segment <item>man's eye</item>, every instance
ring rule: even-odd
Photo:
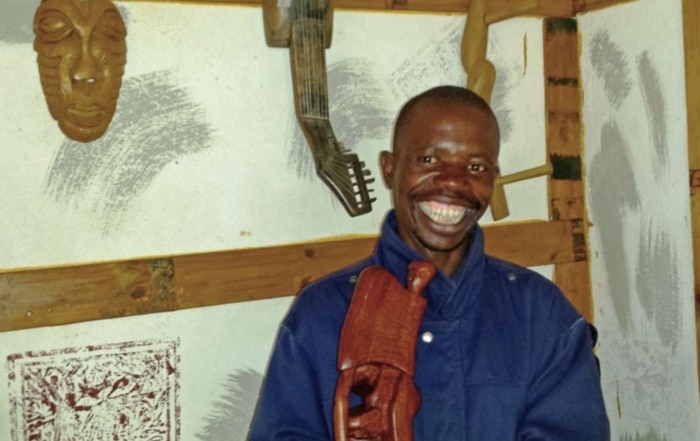
[[[431,156],[420,156],[418,159],[419,162],[427,164],[435,164],[437,161],[435,157]]]
[[[468,171],[474,173],[483,173],[487,171],[488,167],[482,164],[476,163],[472,163],[474,164],[469,164],[467,167]]]

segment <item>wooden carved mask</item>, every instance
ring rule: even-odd
[[[89,142],[97,139],[105,133],[114,115],[126,61],[126,29],[121,16],[111,0],[43,0],[35,13],[33,28],[35,35],[34,46],[37,56],[41,84],[51,116],[57,121],[62,132],[71,139],[82,142]]]

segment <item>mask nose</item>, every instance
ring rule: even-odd
[[[86,95],[89,96],[93,90],[99,78],[99,70],[94,58],[90,52],[90,48],[85,45],[83,45],[78,61],[72,75],[72,79],[75,86]]]

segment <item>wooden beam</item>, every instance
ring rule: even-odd
[[[546,124],[547,130],[546,142],[548,158],[553,170],[548,180],[548,187],[550,199],[550,217],[556,220],[579,220],[575,238],[581,248],[587,250],[587,224],[581,161],[583,149],[581,125],[581,107],[582,107],[579,58],[579,37],[576,20],[571,18],[549,18],[544,21],[544,67]],[[582,315],[589,321],[593,322],[593,310],[588,259],[584,257],[578,261],[574,262],[559,263],[555,265],[554,280]]]
[[[633,2],[638,0],[573,0],[573,6],[574,14],[589,12],[606,8],[619,5],[625,3]]]
[[[700,84],[698,84],[698,72],[700,72],[700,26],[700,3],[696,0],[683,0],[683,23],[684,33],[686,97],[688,136],[688,151],[690,175],[691,220],[692,232],[692,241],[694,260],[694,284],[695,304],[696,336],[698,360],[700,360]],[[698,365],[698,375],[700,379],[700,361]]]
[[[115,262],[0,273],[0,331],[5,331],[159,312],[293,295],[310,281],[366,257],[372,252],[377,237],[371,236],[282,246]],[[585,251],[576,239],[581,224],[575,220],[566,221],[513,223],[485,227],[486,249],[490,254],[527,266],[535,266],[577,261],[585,257]]]
[[[572,17],[578,12],[585,12],[636,0],[489,0],[489,9],[494,10],[506,11],[510,9],[525,10],[529,11],[524,15],[547,17]],[[334,0],[334,9],[377,11],[431,13],[457,13],[466,14],[469,8],[470,0]],[[120,2],[136,1],[141,2],[159,2],[201,4],[222,4],[244,6],[261,6],[263,0],[116,0]]]

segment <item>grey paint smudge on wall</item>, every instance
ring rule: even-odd
[[[432,42],[417,50],[415,55],[403,63],[391,76],[394,80],[392,84],[396,95],[405,100],[421,92],[427,88],[443,84],[466,85],[467,81],[467,76],[461,63],[461,45],[464,26],[463,21],[457,20],[453,25],[448,27],[442,39]],[[522,74],[520,65],[512,64],[511,60],[501,56],[501,51],[498,40],[490,34],[489,39],[489,56],[496,69],[496,78],[490,102],[499,122],[502,143],[508,141],[513,131],[513,124],[512,111],[507,106],[508,93]]]
[[[97,141],[87,144],[65,139],[53,159],[45,179],[44,191],[56,201],[76,209],[87,209],[99,217],[105,235],[120,226],[133,202],[146,190],[154,179],[165,167],[176,164],[183,157],[209,149],[211,145],[212,130],[206,122],[204,113],[200,106],[189,97],[186,90],[177,85],[169,71],[159,71],[124,81],[119,101],[119,106],[108,132]]]
[[[624,232],[625,216],[628,211],[637,212],[641,205],[639,191],[636,186],[629,145],[615,122],[610,120],[601,129],[600,140],[601,150],[591,159],[588,173],[590,190],[590,198],[589,202],[591,213],[600,232],[604,263],[611,297],[617,319],[623,332],[628,334],[632,325],[631,303],[633,296],[631,281],[627,277],[634,262],[629,262],[624,247]],[[615,108],[619,108],[631,91],[632,83],[629,66],[625,54],[611,39],[607,31],[599,31],[593,36],[590,51],[590,62],[596,74],[601,80],[609,102]]]
[[[624,241],[625,217],[627,211],[638,211],[640,207],[640,197],[635,183],[629,146],[614,122],[608,122],[602,127],[600,141],[601,149],[591,160],[588,173],[590,190],[590,208],[594,221],[600,231],[602,252],[605,257],[604,263],[611,297],[617,318],[623,331],[628,332],[632,325],[631,309],[632,287],[627,277],[631,264],[628,260],[624,251]]]
[[[361,150],[363,140],[380,138],[386,136],[390,129],[392,115],[388,110],[388,91],[383,88],[377,78],[370,60],[362,58],[353,58],[329,65],[327,75],[330,120],[337,140],[342,143],[346,149],[353,151],[365,162],[376,161],[376,154],[372,151],[371,158],[364,155]],[[312,153],[295,118],[291,143],[287,164],[295,170],[298,176],[305,179],[315,179],[316,174]],[[329,190],[329,198],[335,199]]]
[[[607,31],[599,31],[593,36],[590,49],[590,61],[596,73],[603,81],[604,89],[610,102],[615,108],[619,108],[621,104],[627,96],[631,90],[632,82],[630,78],[629,69],[625,54],[618,46],[611,41]]]
[[[13,44],[20,43],[31,43],[34,38],[32,29],[34,14],[39,2],[32,2],[25,0],[3,0],[3,4],[0,7],[0,42]]]
[[[645,220],[645,226],[640,233],[639,266],[637,273],[637,287],[641,305],[647,317],[654,325],[664,345],[675,351],[681,338],[681,314],[680,277],[678,273],[678,254],[674,247],[671,233],[662,225]],[[659,75],[648,53],[644,53],[636,59],[647,120],[651,135],[654,174],[658,185],[663,185],[670,173],[666,121],[665,102],[660,85]]]
[[[681,308],[679,295],[680,291],[680,278],[678,274],[678,257],[672,241],[672,233],[658,226],[652,222],[647,222],[646,228],[640,233],[639,266],[637,273],[637,288],[641,305],[649,321],[653,323],[664,345],[675,351],[681,338]]]
[[[221,387],[221,393],[217,401],[213,404],[213,409],[207,417],[205,426],[195,437],[202,441],[246,441],[250,423],[254,413],[262,380],[262,375],[254,370],[248,369],[246,370],[237,370],[229,376]]]
[[[589,173],[591,212],[599,228],[611,298],[623,332],[630,331],[632,322],[631,303],[633,297],[638,297],[643,310],[664,344],[675,349],[679,342],[681,314],[679,292],[678,255],[670,234],[663,226],[645,219],[640,232],[635,284],[627,279],[634,262],[630,262],[624,251],[624,216],[642,212],[642,200],[634,180],[635,174],[645,175],[644,170],[633,171],[629,145],[614,121],[609,121],[601,129],[601,150],[591,161]],[[618,110],[634,86],[638,87],[642,97],[650,136],[653,171],[657,186],[662,186],[670,173],[666,118],[666,106],[657,69],[648,53],[642,53],[636,60],[639,84],[631,80],[627,57],[610,38],[606,31],[600,31],[593,37],[590,58],[595,71],[602,81],[610,104]],[[642,155],[645,145],[634,147]]]
[[[639,74],[641,90],[645,107],[648,122],[651,132],[653,145],[656,157],[654,163],[654,169],[657,179],[661,178],[669,172],[669,154],[667,142],[667,131],[665,115],[666,114],[665,103],[660,84],[659,75],[650,58],[646,52],[637,58],[637,66]]]

